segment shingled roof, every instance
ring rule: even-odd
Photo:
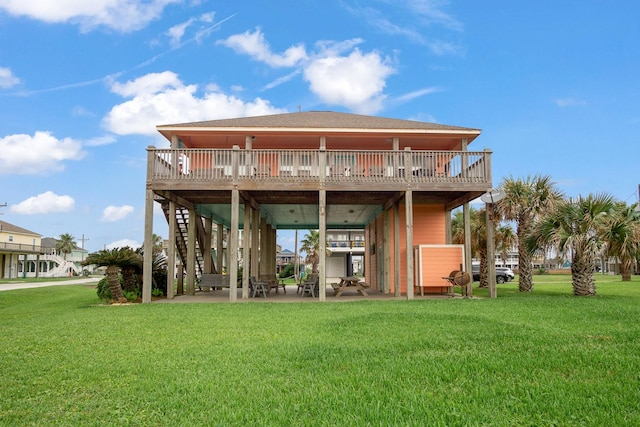
[[[159,130],[166,128],[264,128],[283,129],[288,128],[341,129],[397,130],[438,131],[480,133],[478,129],[444,125],[440,124],[363,115],[326,111],[311,111],[309,112],[301,112],[249,117],[204,121],[158,126]]]
[[[42,236],[39,234],[31,231],[0,220],[0,232],[31,235],[38,236]]]

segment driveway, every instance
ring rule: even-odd
[[[51,286],[71,285],[75,285],[92,283],[96,283],[102,278],[98,277],[90,277],[88,278],[83,278],[67,280],[44,282],[26,282],[4,283],[0,284],[0,291],[4,291],[21,289],[32,288],[37,288]]]

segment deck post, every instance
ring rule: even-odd
[[[408,189],[405,193],[405,205],[406,227],[406,291],[407,299],[414,299],[414,267],[413,244],[413,208],[412,191]]]
[[[142,301],[144,303],[151,303],[152,287],[152,265],[153,261],[152,257],[153,245],[153,211],[154,195],[153,190],[148,189],[146,190],[145,213],[144,239],[143,248],[145,255],[143,259],[143,278]]]
[[[212,267],[211,247],[212,237],[212,219],[208,217],[205,220],[204,235],[205,233],[204,240],[202,249],[203,263],[203,273],[214,273],[214,269]]]
[[[230,286],[229,299],[231,303],[237,301],[237,289],[238,267],[238,257],[239,221],[239,189],[234,188],[231,193],[231,224],[230,235],[227,239],[228,245],[227,261],[228,259],[227,273],[229,274]]]
[[[222,274],[223,270],[224,245],[224,224],[217,224],[216,247],[216,266],[218,273]]]
[[[250,226],[252,214],[252,210],[249,203],[245,203],[244,208],[244,214],[243,237],[242,241],[243,247],[242,246],[243,251],[242,292],[242,299],[249,299],[249,284],[250,262],[250,258],[251,226]]]
[[[190,208],[188,211],[187,243],[187,258],[186,273],[187,295],[195,295],[196,270],[196,222],[198,218],[195,208]]]
[[[390,240],[391,236],[390,213],[390,209],[385,209],[383,216],[383,251],[384,265],[382,266],[383,270],[383,282],[377,287],[385,294],[390,294],[390,280],[391,258],[391,252],[390,254],[391,244]]]
[[[167,299],[174,299],[174,291],[176,272],[176,262],[175,264],[176,256],[176,203],[172,201],[169,201],[169,236],[168,240],[169,242],[167,250]]]
[[[319,265],[319,300],[323,302],[326,300],[326,222],[327,224],[326,215],[326,190],[319,190]]]
[[[471,236],[471,229],[470,206],[468,202],[463,205],[464,238],[465,264],[464,269],[471,275],[471,279],[467,285],[467,291],[466,295],[471,298],[473,291],[473,284],[472,261]]]
[[[490,298],[497,298],[496,281],[495,254],[494,229],[494,203],[486,203],[486,227],[487,243],[488,275],[488,282]]]
[[[250,276],[259,277],[259,253],[260,231],[260,213],[258,209],[253,210],[253,218],[251,226],[251,253]]]
[[[394,251],[394,297],[401,297],[401,284],[400,280],[401,274],[400,246],[400,215],[399,202],[395,202],[393,205],[394,221],[394,245],[393,243]]]

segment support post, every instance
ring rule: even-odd
[[[319,191],[319,266],[319,300],[323,302],[326,300],[326,222],[326,190],[323,189]]]
[[[145,220],[144,235],[143,250],[145,255],[143,259],[143,278],[142,303],[151,303],[152,285],[152,271],[153,231],[153,212],[154,194],[152,189],[146,189],[145,212]],[[151,157],[147,160],[151,162]],[[149,152],[149,158],[152,155]]]
[[[405,193],[406,237],[406,287],[407,299],[414,299],[414,271],[413,240],[413,208],[412,191],[408,189]]]
[[[239,220],[239,189],[233,188],[231,195],[231,229],[228,238],[228,250],[227,257],[229,265],[227,266],[230,282],[230,291],[229,296],[230,302],[235,302],[237,298],[238,259]]]
[[[186,275],[187,295],[195,295],[196,269],[196,221],[198,218],[195,208],[190,208],[188,212],[187,242],[187,256]]]
[[[249,286],[250,260],[251,226],[250,228],[252,214],[252,210],[249,203],[245,203],[244,208],[244,218],[242,246],[243,252],[242,262],[243,266],[242,275],[242,299],[249,299]]]
[[[464,239],[465,263],[464,267],[466,272],[468,272],[470,276],[470,280],[467,286],[467,291],[466,293],[467,297],[471,297],[473,293],[473,281],[472,260],[471,237],[471,228],[470,207],[468,203],[463,204]]]
[[[174,291],[176,272],[176,206],[175,202],[171,201],[169,203],[169,235],[168,239],[169,243],[167,250],[167,298],[170,299],[174,298]]]
[[[495,257],[494,216],[494,203],[486,203],[486,225],[488,269],[488,282],[490,298],[497,298],[496,279]]]

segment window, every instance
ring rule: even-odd
[[[11,235],[8,236],[8,241],[11,242],[13,242],[13,236]]]

